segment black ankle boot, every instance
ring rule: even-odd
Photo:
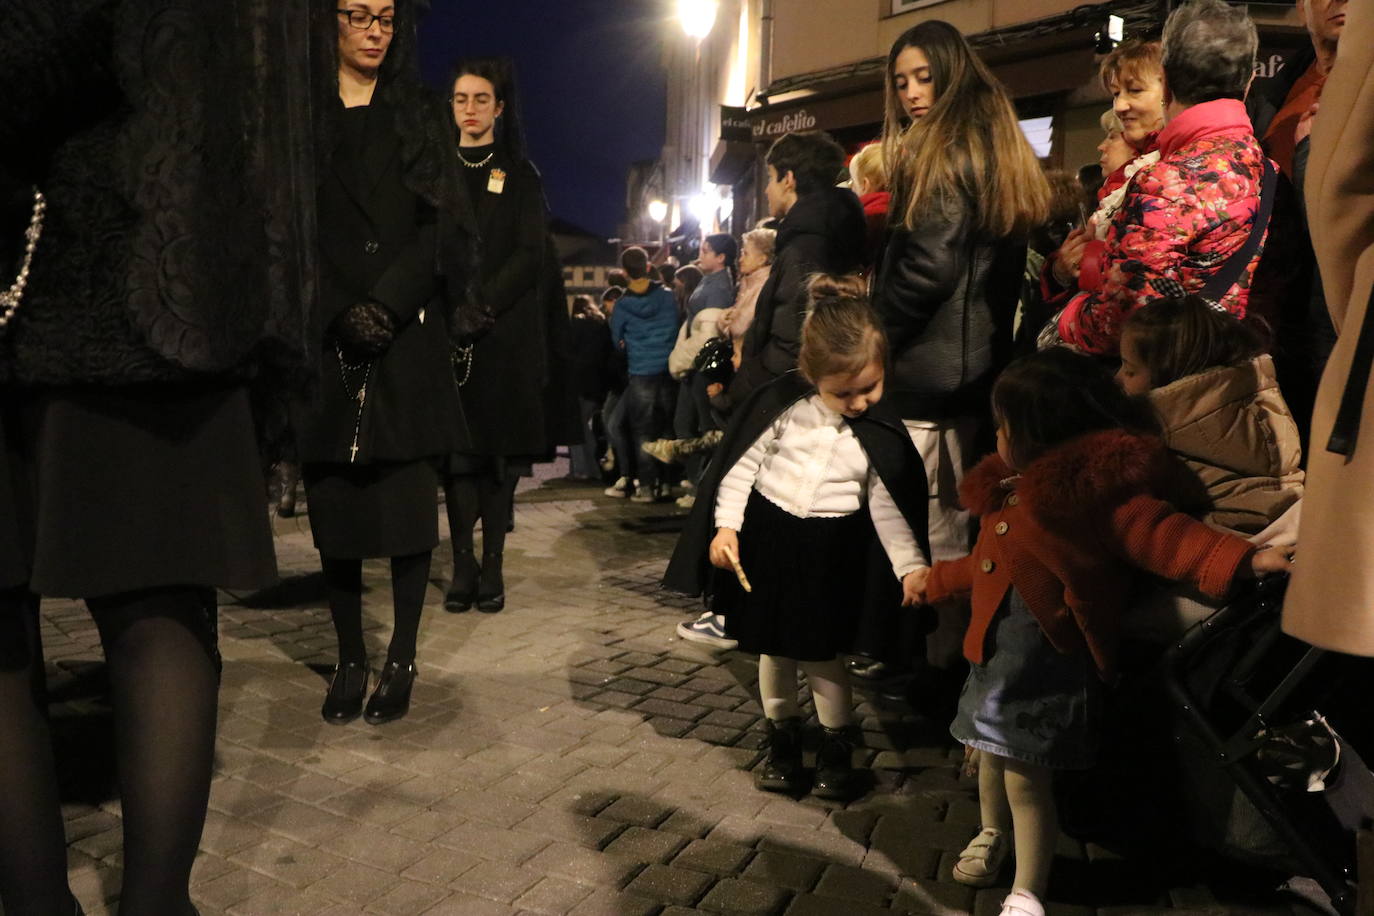
[[[366,706],[365,719],[369,724],[378,725],[404,717],[408,712],[413,684],[417,673],[413,663],[403,665],[398,662],[388,661],[381,672],[377,687],[368,701]]]
[[[493,554],[483,553],[482,563],[476,599],[476,605],[479,611],[493,613],[503,610],[505,603],[504,586],[502,570],[503,555],[499,553]]]
[[[769,749],[767,757],[761,769],[756,772],[755,783],[757,789],[778,792],[793,792],[800,786],[803,774],[802,767],[802,720],[796,716],[779,721],[767,720],[767,729]]]
[[[852,756],[855,745],[850,728],[831,729],[822,727],[816,763],[816,772],[812,787],[811,794],[823,799],[848,800],[856,795],[859,787],[859,775],[852,767]]]
[[[444,599],[444,609],[452,613],[459,613],[469,610],[477,600],[477,584],[480,571],[471,549],[454,550],[453,577]]]
[[[363,709],[364,698],[367,694],[369,671],[366,661],[341,663],[337,666],[321,710],[322,718],[330,724],[343,725],[358,717]]]

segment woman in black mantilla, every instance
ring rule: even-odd
[[[488,58],[460,59],[450,74],[452,112],[460,133],[457,157],[473,204],[483,245],[477,299],[485,325],[458,364],[464,413],[472,438],[472,446],[451,456],[445,488],[455,568],[444,606],[451,612],[466,611],[475,604],[480,611],[495,612],[504,608],[503,553],[517,477],[531,473],[532,462],[551,453],[556,441],[572,441],[577,413],[554,352],[568,334],[566,304],[558,294],[553,258],[541,181],[533,165],[525,157],[517,116],[512,69],[508,61]],[[480,518],[483,535],[481,566],[474,557],[474,527]]]
[[[79,913],[68,886],[64,830],[43,686],[44,668],[34,594],[84,599],[96,623],[107,663],[124,840],[119,912],[125,916],[193,914],[187,883],[203,829],[214,754],[219,663],[215,640],[216,587],[249,591],[271,584],[276,572],[246,381],[280,382],[306,364],[305,330],[314,274],[313,213],[290,194],[310,179],[313,164],[299,134],[309,118],[309,68],[298,52],[308,37],[308,16],[267,0],[6,0],[0,64],[8,83],[0,99],[0,496],[0,909],[11,916]]]
[[[339,662],[321,711],[325,721],[342,725],[362,713],[371,670],[362,632],[362,559],[390,557],[395,623],[386,659],[364,715],[370,724],[380,724],[406,715],[415,676],[415,650],[432,550],[437,546],[438,460],[465,444],[461,412],[449,359],[450,329],[456,320],[453,270],[441,278],[439,251],[452,253],[467,211],[451,153],[452,132],[438,99],[426,94],[409,71],[415,36],[410,5],[389,0],[320,0],[318,8],[328,19],[331,71],[323,75],[321,140],[327,159],[320,170],[317,203],[320,232],[320,374],[314,395],[296,424],[314,542],[320,551],[331,614],[339,643]]]

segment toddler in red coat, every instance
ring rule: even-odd
[[[1010,852],[1015,851],[1013,890],[1003,903],[1002,916],[1041,916],[1059,829],[1051,782],[1054,770],[1090,768],[1095,759],[1103,685],[1113,679],[1120,618],[1137,570],[1197,585],[1203,592],[1221,598],[1239,578],[1288,569],[1288,551],[1265,550],[1178,512],[1170,502],[1188,475],[1158,437],[1158,426],[1147,402],[1126,395],[1094,359],[1057,347],[1015,361],[998,379],[992,395],[998,450],[967,474],[959,490],[965,506],[981,519],[980,536],[970,557],[934,564],[923,595],[928,602],[971,597],[972,617],[963,647],[971,667],[950,732],[967,747],[978,752],[981,829],[954,865],[954,880],[977,887],[995,884]]]

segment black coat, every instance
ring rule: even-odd
[[[745,337],[742,362],[727,395],[730,405],[742,403],[758,386],[797,367],[801,327],[808,304],[807,279],[814,273],[842,274],[858,271],[862,265],[867,230],[863,210],[853,191],[837,188],[828,188],[799,198],[780,223],[777,233],[774,260],[769,277],[759,294],[753,323]]]
[[[707,549],[715,533],[714,518],[716,498],[721,480],[784,410],[815,391],[796,371],[788,372],[757,390],[734,414],[698,488],[696,499],[661,584],[664,588],[690,595],[701,595],[712,581]],[[925,556],[929,559],[928,520],[929,491],[923,463],[899,418],[881,401],[862,416],[847,420],[877,473],[910,526]]]
[[[975,235],[973,206],[952,205],[947,213],[928,212],[917,229],[898,228],[892,232],[874,285],[873,304],[884,323],[889,342],[891,369],[885,384],[886,400],[906,419],[939,419],[985,413],[992,379],[1010,358],[1012,326],[1026,260],[1025,242],[981,239]]]
[[[321,269],[320,299],[321,373],[314,395],[297,420],[298,446],[302,463],[348,463],[358,413],[353,391],[345,388],[330,324],[340,313],[357,302],[372,299],[389,308],[399,319],[399,329],[387,352],[373,362],[359,431],[357,463],[407,461],[450,453],[466,444],[461,409],[450,363],[448,322],[438,275],[436,209],[406,186],[394,116],[379,97],[366,109],[343,112],[343,119],[366,118],[366,125],[347,125],[318,192]]]
[[[605,320],[591,318],[575,318],[570,321],[572,357],[572,385],[579,397],[600,402],[604,400],[613,380],[615,352]]]
[[[474,202],[482,252],[478,285],[479,307],[488,311],[494,321],[473,347],[471,374],[460,393],[472,440],[469,452],[482,455],[538,457],[552,452],[550,407],[548,394],[551,384],[566,389],[566,379],[555,370],[555,350],[566,341],[566,303],[551,306],[558,297],[550,272],[558,268],[551,260],[546,208],[540,177],[530,162],[512,157],[498,144],[478,186]],[[489,190],[487,179],[495,168],[506,172],[501,194]]]
[[[49,203],[23,306],[0,339],[0,377],[35,385],[179,383],[195,378],[299,371],[311,355],[305,343],[314,272],[313,220],[292,192],[310,184],[314,165],[309,144],[301,142],[300,125],[309,119],[309,63],[298,51],[308,43],[309,10],[257,0],[204,4],[188,0],[5,0],[2,13],[9,36],[0,53],[7,88],[0,95],[0,182],[21,185],[19,221],[2,220],[6,234],[22,233],[30,214],[30,185],[40,186]],[[0,187],[0,202],[11,201],[13,187]]]

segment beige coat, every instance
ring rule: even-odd
[[[1305,188],[1314,246],[1331,315],[1339,337],[1324,373],[1314,412],[1307,486],[1295,571],[1284,609],[1284,630],[1320,647],[1362,655],[1374,655],[1374,392],[1364,399],[1356,450],[1350,458],[1326,450],[1374,283],[1374,40],[1374,3],[1350,4],[1338,61],[1325,86],[1315,126]]]
[[[1165,443],[1195,471],[1205,487],[1212,506],[1203,520],[1247,537],[1266,529],[1304,495],[1299,433],[1276,382],[1272,358],[1265,354],[1241,366],[1219,367],[1184,378],[1150,392],[1150,398],[1165,427]]]

